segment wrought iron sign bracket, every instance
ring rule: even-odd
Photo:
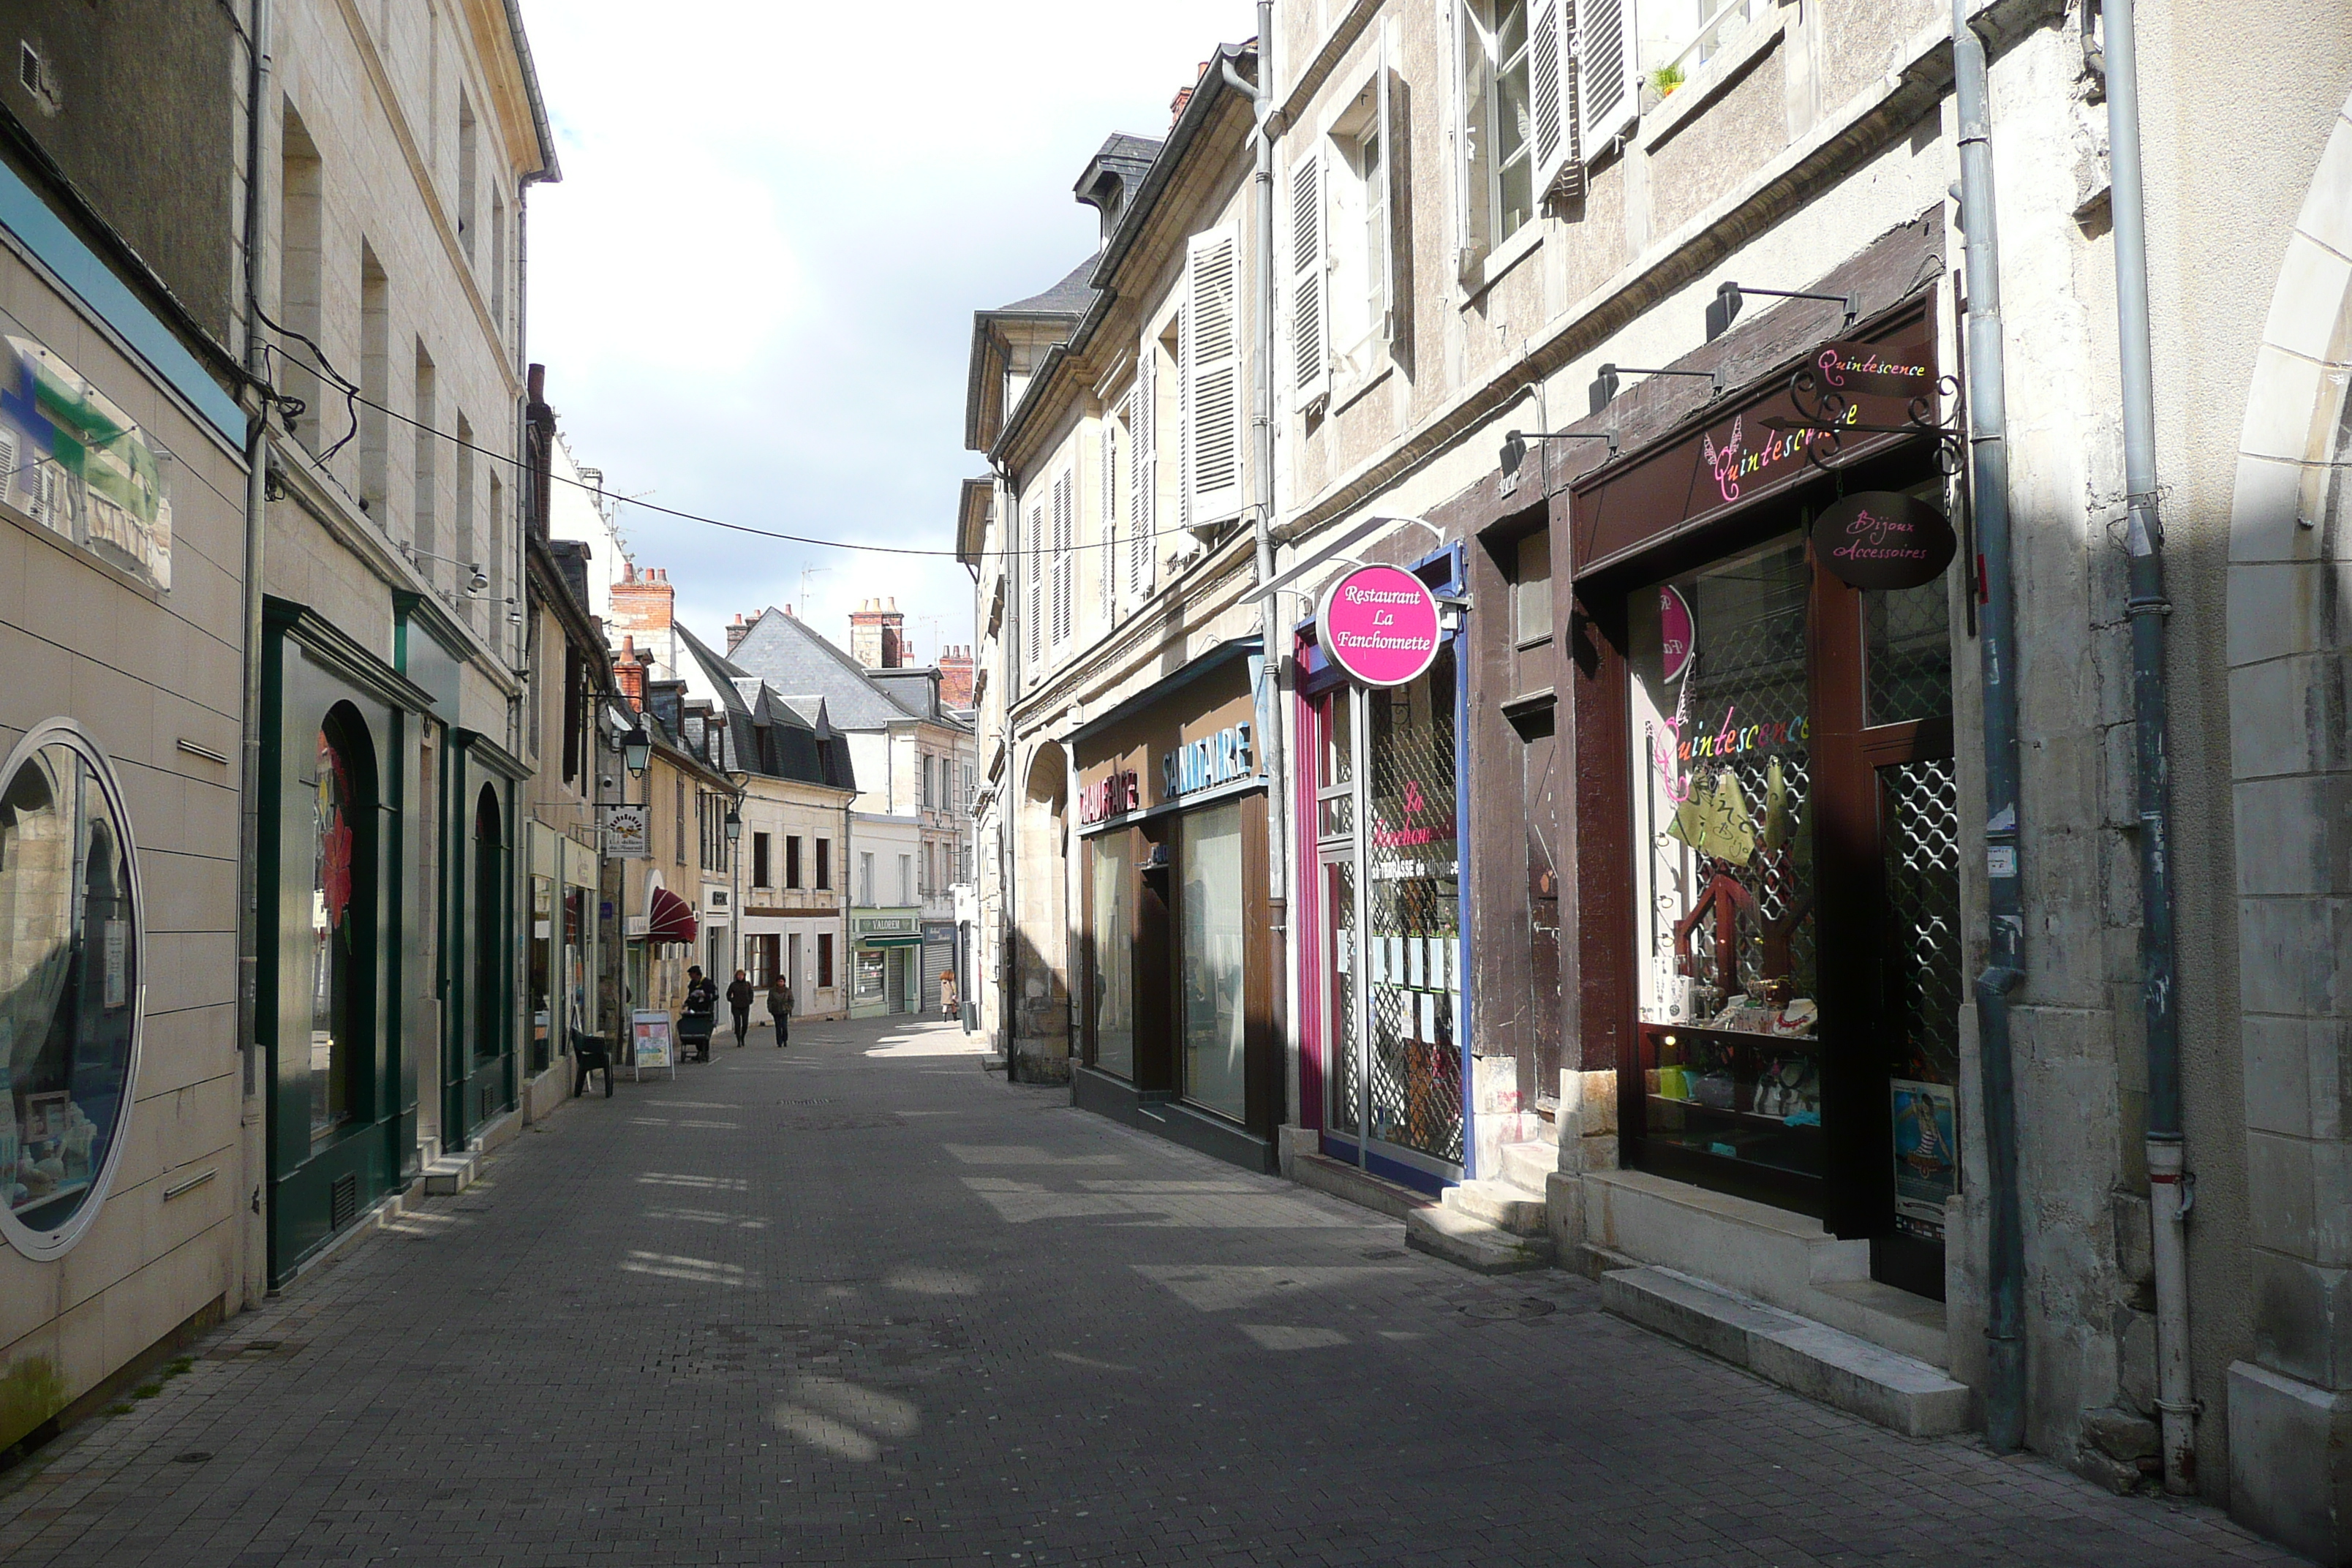
[[[1936,443],[1937,467],[1948,478],[1959,472],[1966,459],[1966,437],[1961,428],[1958,377],[1947,374],[1937,379],[1932,398],[1927,393],[1916,393],[1907,400],[1907,420],[1902,425],[1865,424],[1854,420],[1854,403],[1843,391],[1823,384],[1822,377],[1812,368],[1801,368],[1790,377],[1790,401],[1798,416],[1769,416],[1758,422],[1780,433],[1802,435],[1807,461],[1822,473],[1833,472],[1846,436],[1884,434],[1921,437]],[[1934,411],[1938,401],[1952,409],[1948,416],[1940,417]]]

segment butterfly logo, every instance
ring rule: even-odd
[[[1739,497],[1738,465],[1743,445],[1743,416],[1735,416],[1726,445],[1720,450],[1714,445],[1711,437],[1702,434],[1703,454],[1713,471],[1723,499],[1727,502]]]

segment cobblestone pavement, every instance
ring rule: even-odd
[[[985,1077],[962,1037],[932,1025],[803,1025],[788,1052],[719,1039],[715,1063],[575,1103],[497,1155],[467,1193],[421,1202],[389,1229],[213,1335],[192,1370],[124,1414],[91,1421],[0,1482],[0,1561],[10,1564],[646,1563],[830,1563],[1747,1565],[2291,1563],[2208,1509],[2111,1497],[2034,1458],[2000,1460],[1965,1440],[1912,1441],[1815,1405],[1599,1312],[1592,1286],[1559,1273],[1487,1281],[1404,1249],[1401,1225],[1278,1181],[1244,1173],[1066,1106],[1066,1095]]]

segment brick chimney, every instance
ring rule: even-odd
[[[633,708],[640,711],[644,710],[646,671],[646,661],[635,649],[633,637],[625,637],[622,647],[614,661],[614,675],[616,685]]]
[[[852,615],[852,657],[866,668],[898,668],[905,664],[903,615],[897,610],[894,598],[866,600]]]
[[[613,629],[625,634],[647,633],[650,644],[665,645],[674,619],[675,595],[665,569],[637,569],[632,562],[625,569],[625,579],[611,587]]]
[[[937,661],[940,675],[940,700],[943,706],[955,709],[970,709],[973,704],[975,661],[971,646],[947,647]]]
[[[726,647],[727,652],[730,657],[751,627],[742,614],[737,613],[730,626],[726,629]]]

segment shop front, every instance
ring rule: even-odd
[[[1954,648],[1973,619],[1948,519],[1940,432],[1926,422],[1939,395],[1931,320],[1916,306],[1836,344],[1576,484],[1570,511],[1578,656],[1563,667],[1573,695],[1576,1017],[1586,1068],[1613,1062],[1623,1165],[1814,1217],[1837,1237],[1868,1240],[1874,1278],[1925,1297],[1943,1298],[1945,1213],[1963,1180],[1958,1149],[1962,969],[1959,797],[1954,744]]]
[[[1284,1116],[1282,1065],[1271,1014],[1278,966],[1268,905],[1266,790],[1256,747],[1257,638],[1225,643],[1132,700],[1085,725],[1070,738],[1079,782],[1076,855],[1080,1049],[1072,1071],[1073,1102],[1255,1170],[1275,1171],[1276,1130]]]
[[[917,1011],[923,937],[920,931],[919,911],[913,908],[854,910],[851,921],[851,1017],[866,1018],[908,1014]]]
[[[1428,1193],[1462,1179],[1470,1139],[1468,915],[1463,858],[1469,806],[1457,787],[1465,759],[1465,686],[1455,619],[1440,606],[1461,593],[1462,551],[1449,547],[1408,568],[1373,567],[1342,573],[1326,591],[1299,647],[1297,816],[1302,868],[1294,910],[1301,952],[1301,1124],[1315,1129],[1323,1154]]]

